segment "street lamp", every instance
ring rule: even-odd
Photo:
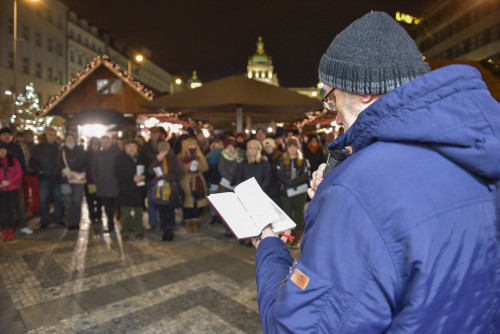
[[[132,75],[132,63],[130,59],[128,59],[128,67],[127,71],[129,75]],[[139,63],[143,61],[144,59],[144,58],[141,54],[137,54],[135,57],[135,61]]]
[[[17,0],[14,0],[13,17],[13,89],[12,93],[13,105],[13,113],[15,116],[16,112],[16,105],[15,103],[17,98],[16,91],[16,77],[17,55]],[[31,2],[40,2],[40,0],[28,0]]]
[[[182,80],[180,78],[176,78],[176,79],[171,81],[170,84],[170,94],[174,94],[175,92],[175,88],[174,83],[179,86],[182,84]]]

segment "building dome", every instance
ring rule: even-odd
[[[261,36],[258,36],[258,41],[256,45],[257,47],[256,51],[253,55],[249,57],[249,65],[256,64],[272,64],[272,61],[271,56],[268,56],[264,49],[264,45],[263,40]]]

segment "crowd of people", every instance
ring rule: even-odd
[[[292,131],[280,131],[271,135],[261,130],[250,136],[240,133],[234,134],[228,131],[208,134],[194,131],[179,135],[169,134],[163,127],[154,127],[149,129],[148,140],[140,135],[91,137],[85,142],[69,130],[62,139],[54,128],[47,128],[35,145],[35,134],[30,130],[14,134],[10,128],[0,129],[0,217],[3,241],[12,240],[16,230],[31,235],[35,230],[27,218],[40,216],[39,227],[43,232],[51,223],[73,230],[79,229],[82,221],[82,201],[85,196],[90,222],[101,225],[104,232],[114,232],[116,219],[120,222],[120,233],[123,241],[133,237],[140,239],[144,238],[143,211],[146,210],[150,229],[160,228],[162,241],[171,241],[174,236],[176,209],[182,209],[183,220],[187,232],[200,232],[200,217],[205,209],[211,216],[211,225],[222,221],[206,199],[207,194],[230,191],[240,183],[254,176],[262,189],[298,224],[294,233],[298,241],[304,228],[304,207],[307,197],[306,192],[312,173],[325,159],[328,140],[325,135],[309,134],[304,136]],[[226,235],[231,237],[231,233],[226,227]]]

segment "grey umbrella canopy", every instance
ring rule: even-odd
[[[250,79],[242,75],[235,75],[209,82],[198,88],[187,90],[171,95],[166,95],[140,105],[146,108],[159,111],[182,112],[182,115],[210,122],[236,117],[237,125],[237,131],[241,131],[242,113],[251,117],[253,121],[291,121],[303,118],[303,112],[320,109],[320,101],[289,90],[285,88],[275,86]]]

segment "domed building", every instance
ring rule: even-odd
[[[264,49],[264,45],[263,40],[261,36],[259,36],[258,39],[256,52],[251,56],[249,58],[247,68],[247,74],[248,78],[253,79],[270,84],[277,86],[279,86],[278,78],[276,73],[274,73],[274,67],[272,63],[272,57],[267,54]]]

